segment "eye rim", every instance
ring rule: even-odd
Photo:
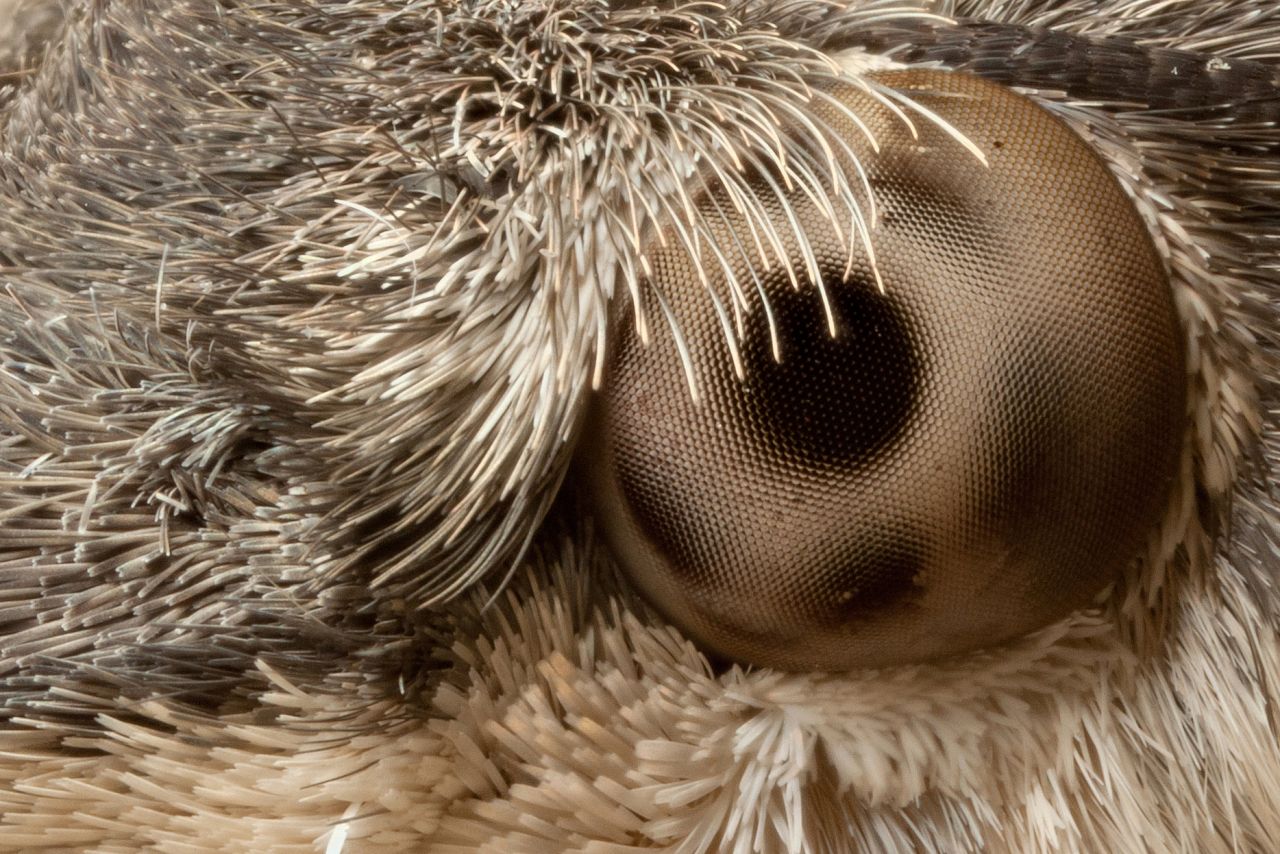
[[[1133,210],[1127,208],[1123,213],[1145,251],[1149,254],[1153,270],[1157,269],[1158,291],[1167,308],[1167,329],[1175,355],[1160,369],[1176,379],[1171,380],[1172,403],[1167,407],[1169,416],[1166,433],[1169,444],[1166,465],[1160,466],[1167,472],[1154,492],[1161,497],[1151,501],[1151,506],[1160,508],[1150,514],[1152,523],[1166,511],[1176,478],[1176,460],[1184,455],[1187,432],[1185,424],[1186,386],[1183,380],[1186,362],[1185,345],[1185,328],[1174,304],[1172,280],[1155,251],[1151,234]],[[1096,601],[1101,589],[1106,589],[1121,572],[1114,566],[1106,584],[1099,584],[1087,599],[1077,596],[1075,608],[1061,612],[1052,620],[1042,621],[978,645],[971,644],[956,650],[922,657],[904,658],[890,661],[858,662],[849,666],[856,668],[905,665],[970,654],[1009,642],[1066,617],[1075,610]],[[648,603],[701,643],[705,650],[732,660],[796,670],[845,670],[849,667],[816,666],[804,662],[790,666],[775,659],[760,661],[729,653],[714,643],[706,640],[705,633],[678,618],[673,619],[668,610],[655,605],[653,596],[646,591]],[[1092,165],[1108,175],[1108,191],[1120,198],[1123,194],[1121,187],[1109,173],[1103,159],[1093,151],[1087,151]],[[977,85],[1004,92],[1003,88],[966,75],[949,72],[932,72],[944,79],[964,78],[977,81]],[[900,85],[903,92],[932,92],[937,88],[928,82],[918,85]],[[1061,121],[1038,106],[1041,120],[1058,125],[1061,132],[1071,133]],[[1140,559],[1140,548],[1136,538],[1132,549],[1127,549],[1126,566]],[[593,429],[599,429],[598,402],[589,421]],[[892,80],[895,74],[923,73],[927,76],[931,72],[889,72],[878,76]],[[1085,150],[1084,142],[1072,135],[1072,143],[1080,150]],[[632,574],[632,582],[645,592],[645,584]],[[600,526],[604,529],[608,541],[609,521],[603,519]],[[611,348],[611,354],[618,352],[616,335]],[[595,474],[587,474],[588,482],[599,481]],[[663,310],[668,311],[669,296],[663,300]],[[1009,94],[1034,106],[1028,99]],[[615,553],[619,551],[615,543],[611,543]],[[606,381],[604,394],[608,394],[609,387]],[[1153,525],[1145,525],[1148,531]]]

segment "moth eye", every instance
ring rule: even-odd
[[[679,324],[699,394],[695,403],[675,336],[658,333],[642,345],[630,307],[616,319],[605,379],[581,446],[581,470],[610,550],[638,590],[669,620],[709,651],[741,662],[790,669],[832,670],[920,661],[993,645],[1050,623],[1091,602],[1138,554],[1163,513],[1182,444],[1185,376],[1182,342],[1169,282],[1143,222],[1099,157],[1065,125],[1029,99],[968,75],[911,70],[878,75],[972,140],[988,163],[964,151],[938,122],[904,120],[855,86],[830,89],[836,103],[814,108],[845,140],[867,171],[879,215],[871,241],[883,292],[864,249],[858,255],[811,194],[758,193],[798,273],[759,263],[751,224],[723,187],[710,183],[696,200],[733,275],[709,248],[700,259],[672,243],[652,249],[652,289],[641,303],[649,317],[662,317],[657,290]],[[741,283],[740,318],[730,346],[732,276]],[[811,246],[822,288],[800,272]],[[859,115],[880,145],[874,151],[847,114]]]

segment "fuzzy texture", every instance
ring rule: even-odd
[[[720,7],[562,0],[220,3],[83,0],[55,36],[56,6],[25,1],[31,26],[1,33],[0,147],[0,847],[114,851],[735,851],[1280,851],[1279,510],[1266,484],[1280,476],[1280,374],[1274,365],[1280,273],[1280,97],[1232,107],[1234,73],[1279,79],[1280,15],[1268,1],[941,0],[932,4],[755,0]],[[665,226],[693,252],[707,232],[689,203],[699,169],[713,169],[755,211],[742,176],[751,163],[773,163],[800,186],[821,186],[822,150],[773,131],[806,119],[814,84],[898,61],[1006,75],[1092,143],[1131,195],[1168,266],[1188,344],[1189,409],[1180,481],[1144,555],[1098,607],[1007,646],[936,664],[839,675],[717,669],[626,589],[595,542],[590,517],[561,482],[607,334],[610,305],[643,289],[647,236]],[[1178,109],[1136,102],[1107,56],[1159,49],[1161,67],[1204,68]],[[850,242],[875,241],[865,194],[850,175],[830,205]],[[642,318],[653,334],[679,334],[678,317]],[[774,263],[765,218],[758,218],[760,263]],[[918,121],[909,98],[874,90]],[[1056,75],[1064,43],[1081,60]],[[1005,25],[996,35],[952,16]]]
[[[32,73],[43,51],[43,46],[53,37],[63,18],[62,2],[47,0],[0,0],[0,97],[14,90],[22,78]]]

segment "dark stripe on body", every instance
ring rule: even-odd
[[[1112,37],[1097,39],[1050,30],[962,19],[954,24],[905,19],[873,27],[840,32],[824,44],[825,49],[860,48],[910,64],[937,62],[949,68],[968,71],[1005,85],[1061,91],[1073,100],[1129,103],[1146,110],[1175,112],[1183,119],[1200,118],[1242,124],[1280,124],[1280,69],[1266,63],[1163,48],[1148,47],[1129,39]]]

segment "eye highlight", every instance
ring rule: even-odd
[[[855,255],[816,202],[800,191],[766,206],[798,268],[811,247],[822,281],[794,287],[790,271],[761,269],[745,247],[752,227],[717,185],[699,199],[720,247],[737,247],[734,274],[755,285],[733,348],[697,268],[721,296],[729,287],[709,248],[701,259],[675,248],[653,248],[653,277],[687,341],[700,402],[690,397],[680,353],[670,337],[643,346],[628,308],[616,317],[606,377],[582,445],[580,465],[604,536],[628,577],[660,612],[708,650],[738,661],[787,669],[833,670],[921,661],[999,643],[1054,621],[1089,602],[1135,557],[1163,511],[1183,437],[1185,374],[1181,337],[1168,281],[1144,225],[1102,161],[1062,123],[1025,97],[963,74],[913,70],[879,74],[878,82],[905,93],[976,143],[989,165],[966,153],[938,123],[906,124],[898,113],[855,86],[834,87],[814,113],[839,132],[866,169],[880,218],[872,237],[877,260]],[[875,152],[848,114],[860,116],[880,146]],[[652,291],[643,307],[660,311]]]

